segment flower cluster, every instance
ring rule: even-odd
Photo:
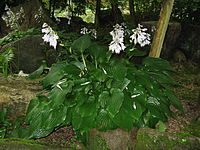
[[[83,34],[89,34],[95,38],[96,40],[97,36],[97,31],[94,29],[90,29],[90,30],[85,27],[81,29],[80,33]]]
[[[109,33],[112,35],[112,39],[113,39],[111,43],[109,45],[109,50],[118,54],[126,48],[123,42],[124,42],[124,29],[121,25],[117,24],[114,26],[114,30]]]
[[[6,4],[5,11],[6,9],[6,14],[2,16],[2,18],[6,23],[6,25],[13,29],[17,29],[19,28],[19,24],[23,22],[23,20],[25,17],[24,9],[21,7],[19,12],[18,12],[15,14]]]
[[[34,18],[40,23],[41,19],[43,16],[43,11],[41,5],[39,9],[38,8],[38,12],[39,13],[35,14]]]
[[[51,46],[55,47],[53,48],[56,49],[57,43],[57,39],[59,38],[57,34],[53,30],[47,23],[44,23],[42,27],[43,27],[42,32],[42,33],[46,33],[45,34],[42,38],[45,42],[49,42],[50,43],[50,47]]]
[[[138,23],[138,27],[137,28],[132,30],[133,31],[133,35],[130,36],[130,37],[133,41],[136,46],[137,43],[140,44],[141,48],[142,47],[146,45],[149,45],[150,43],[150,34],[149,34],[144,31],[147,31],[147,28],[142,28],[143,26],[139,24]]]

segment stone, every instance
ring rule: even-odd
[[[58,146],[52,145],[42,142],[40,142],[32,140],[19,139],[15,138],[17,139],[0,139],[0,150],[64,150],[67,148],[62,148]]]
[[[31,28],[38,28],[42,27],[43,23],[45,22],[50,25],[53,25],[53,22],[49,15],[49,13],[43,8],[42,3],[38,0],[28,0],[30,1],[26,1],[23,3],[18,5],[18,6],[11,8],[11,9],[15,14],[20,11],[21,8],[23,8],[25,16],[24,14],[24,16],[20,21],[19,25],[19,29],[18,30],[24,31]],[[5,23],[1,21],[3,23],[0,23],[1,29],[3,32],[5,28],[5,30],[7,33],[8,31],[7,27],[5,27]],[[40,17],[34,17],[38,15]],[[11,28],[9,32],[13,30]]]
[[[159,132],[158,130],[147,128],[142,128],[138,130],[137,135],[137,140],[135,148],[135,150],[176,150],[200,150],[200,138],[186,133],[180,134],[177,133],[175,134],[164,132]]]
[[[48,65],[50,65],[53,63],[55,63],[58,55],[56,54],[59,53],[55,50],[49,47],[43,42],[42,35],[28,35],[26,36],[13,42],[7,44],[3,46],[0,50],[0,52],[2,52],[6,50],[6,49],[10,47],[14,47],[15,48],[14,53],[14,59],[12,63],[11,62],[11,67],[13,72],[17,73],[21,70],[23,70],[24,73],[31,73],[38,69],[42,63],[43,60],[46,60]]]
[[[177,42],[178,48],[185,54],[187,58],[194,61],[198,63],[200,63],[200,43],[199,45],[200,37],[200,26],[198,25],[193,25],[183,24],[182,26],[182,30],[180,36],[180,37]]]
[[[90,132],[88,148],[90,150],[101,150],[99,149],[108,150],[125,150],[128,148],[129,150],[133,150],[134,145],[133,142],[133,137],[132,137],[135,131],[135,129],[134,127],[132,131],[128,131],[118,128],[118,129],[106,131],[107,132],[102,132],[95,130],[97,129],[92,129]]]
[[[174,53],[173,58],[173,60],[178,63],[183,63],[187,61],[187,59],[185,55],[182,51],[178,50]]]
[[[166,59],[170,59],[173,58],[174,49],[177,47],[177,41],[180,35],[181,31],[181,24],[177,22],[170,22],[168,26],[168,27],[165,37],[162,50],[161,53],[161,57]],[[150,33],[152,38],[152,42],[153,41],[153,37],[156,29],[157,23],[157,21],[148,21],[146,22],[142,22],[141,24],[148,29],[148,33]]]

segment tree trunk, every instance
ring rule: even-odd
[[[135,14],[134,4],[134,0],[129,0],[129,5],[130,17],[132,26],[135,27],[137,26]]]
[[[49,16],[51,16],[51,10],[52,4],[52,0],[49,0]]]
[[[102,0],[96,0],[96,6],[95,19],[95,27],[98,28],[100,23],[100,19],[99,21],[100,15],[101,1]]]
[[[173,6],[174,0],[165,0],[162,5],[162,7],[160,13],[160,18],[157,25],[157,29],[154,36],[151,48],[149,55],[149,57],[158,57],[159,59],[161,51],[163,44],[165,36],[169,22],[169,21],[171,14]]]
[[[118,2],[117,1],[113,3],[111,1],[112,12],[112,16],[114,20],[114,24],[120,23],[122,21],[121,17],[121,13],[118,7]]]

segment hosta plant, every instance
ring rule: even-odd
[[[53,64],[50,71],[47,76],[43,79],[42,84],[45,90],[35,98],[31,100],[27,112],[25,123],[30,126],[26,129],[20,129],[16,130],[11,134],[14,136],[29,138],[38,138],[46,136],[58,128],[65,125],[71,124],[75,130],[77,130],[83,133],[93,128],[95,128],[100,131],[104,131],[118,128],[122,128],[126,130],[130,130],[134,127],[154,127],[159,121],[166,122],[167,120],[167,116],[174,116],[173,112],[170,110],[169,106],[172,105],[178,109],[182,110],[182,107],[179,101],[174,95],[172,87],[178,84],[170,77],[170,74],[173,70],[167,61],[159,58],[144,58],[141,65],[135,65],[127,59],[113,57],[106,46],[102,46],[97,43],[93,42],[89,35],[83,35],[73,43],[71,50],[72,50],[72,57],[70,62],[64,61]],[[43,93],[47,91],[47,95]]]

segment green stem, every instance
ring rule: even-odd
[[[87,72],[87,68],[86,64],[83,53],[81,53],[81,55],[85,69]]]
[[[95,61],[95,66],[97,70],[97,64],[98,66],[96,58]]]

